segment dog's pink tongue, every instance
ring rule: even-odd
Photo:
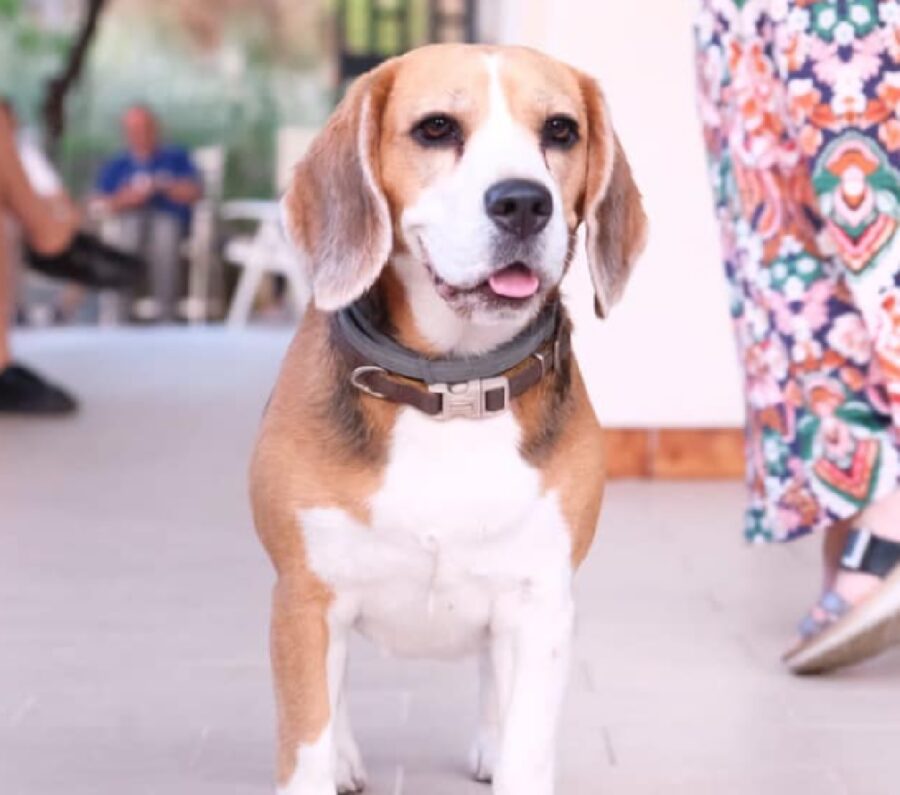
[[[538,277],[529,269],[525,266],[516,264],[507,267],[493,274],[489,280],[489,285],[495,294],[503,297],[519,299],[527,298],[533,295],[538,291],[540,284]]]

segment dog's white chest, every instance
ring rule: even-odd
[[[511,413],[481,421],[436,422],[412,410],[404,410],[396,423],[389,462],[382,487],[371,500],[371,525],[363,526],[339,509],[305,510],[300,518],[312,570],[334,588],[339,609],[349,611],[360,630],[396,654],[452,655],[472,651],[485,635],[495,599],[512,594],[526,599],[531,589],[568,579],[570,540],[555,495],[542,493],[540,472],[522,459],[518,452],[520,429]]]
[[[383,486],[372,501],[372,528],[417,539],[424,544],[466,545],[520,524],[540,493],[540,472],[523,461],[518,451],[520,429],[511,412],[487,420],[461,420],[437,422],[413,410],[405,410],[399,418],[394,431],[390,462],[385,472]]]

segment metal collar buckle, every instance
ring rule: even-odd
[[[491,378],[477,379],[454,384],[438,383],[429,386],[430,392],[442,395],[442,408],[436,419],[446,420],[456,418],[466,418],[477,419],[496,415],[506,410],[510,402],[510,391],[509,380],[505,375]],[[487,405],[487,395],[502,390],[502,407],[489,409]]]
[[[869,548],[872,538],[871,532],[867,530],[861,529],[854,534],[853,544],[851,548],[846,551],[841,560],[842,567],[848,570],[853,571],[860,570],[862,566]]]
[[[373,389],[365,383],[365,378],[371,374],[378,373],[386,375],[388,373],[383,368],[376,366],[366,365],[355,368],[351,374],[350,379],[350,383],[358,390],[366,394],[379,399],[386,399],[387,396]]]
[[[545,377],[552,371],[561,372],[562,366],[562,352],[560,340],[557,337],[554,341],[551,349],[536,352],[531,355],[541,364],[541,378]]]

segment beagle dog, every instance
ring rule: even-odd
[[[276,692],[279,742],[278,791],[286,795],[329,795],[362,791],[366,776],[349,721],[344,678],[349,634],[354,628],[393,654],[443,657],[481,655],[481,723],[472,754],[472,774],[499,795],[551,795],[554,791],[556,730],[565,687],[573,623],[573,575],[593,539],[605,480],[601,432],[568,342],[569,328],[558,289],[573,257],[577,230],[583,222],[597,310],[603,316],[619,296],[646,238],[646,220],[630,168],[613,129],[603,93],[589,76],[535,51],[516,47],[435,44],[388,61],[357,80],[297,168],[282,204],[286,228],[308,273],[314,299],[288,351],[265,415],[251,469],[251,493],[257,532],[276,569],[271,625],[271,654]]]

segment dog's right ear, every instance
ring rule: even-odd
[[[602,93],[594,80],[586,75],[579,74],[589,119],[588,142],[588,165],[586,177],[584,212],[588,261],[595,292],[595,312],[601,318],[606,317],[611,307],[620,297],[635,262],[643,250],[647,239],[647,218],[643,208],[641,195],[636,185],[625,153],[612,127],[609,111]]]
[[[290,237],[304,258],[310,275],[314,303],[321,310],[334,311],[351,303],[373,285],[392,252],[393,236],[389,207],[382,188],[378,154],[382,114],[398,64],[392,59],[351,84],[347,94],[296,168],[282,203],[283,212]]]

